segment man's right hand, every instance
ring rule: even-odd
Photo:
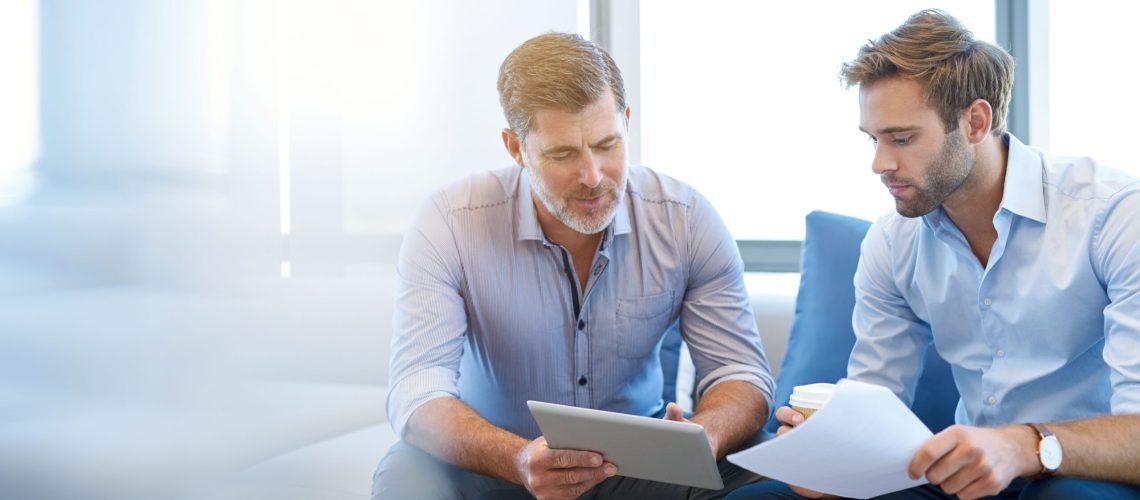
[[[615,464],[604,461],[601,455],[595,452],[576,450],[550,449],[543,435],[524,446],[515,457],[515,462],[521,484],[537,498],[542,500],[549,499],[576,498],[606,479],[616,474],[617,469]]]
[[[780,436],[804,422],[804,416],[788,406],[777,408],[776,417],[781,424],[777,431],[777,436]],[[800,495],[810,498],[823,498],[827,496],[823,493],[789,484],[788,486],[795,492]]]

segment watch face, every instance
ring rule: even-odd
[[[1062,461],[1062,449],[1059,442],[1055,436],[1047,436],[1040,441],[1039,450],[1041,464],[1047,469],[1052,471],[1058,469]]]

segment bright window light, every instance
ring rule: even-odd
[[[642,163],[689,183],[710,199],[737,239],[801,240],[805,214],[820,209],[871,219],[893,208],[892,200],[870,168],[873,150],[865,135],[857,130],[859,115],[856,90],[844,91],[837,78],[840,64],[853,58],[862,44],[900,25],[908,16],[926,7],[941,7],[964,22],[980,39],[994,41],[995,12],[993,0],[945,1],[889,0],[869,3],[844,1],[772,2],[654,0],[641,2]]]
[[[1131,61],[1136,43],[1134,22],[1140,12],[1140,4],[1099,0],[1087,0],[1079,2],[1049,2],[1049,150],[1055,154],[1073,156],[1086,156],[1140,176],[1140,166],[1132,150],[1136,127],[1133,122],[1140,113],[1140,104]]]
[[[0,185],[0,206],[18,202],[26,196],[31,187],[31,169],[40,154],[38,77],[39,35],[38,2],[34,0],[7,0],[0,3],[0,72],[4,75],[0,80],[0,126]]]
[[[590,39],[591,35],[591,30],[590,7],[591,0],[577,0],[577,28],[578,34],[587,39]]]

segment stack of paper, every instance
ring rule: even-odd
[[[784,435],[727,457],[731,462],[763,476],[825,493],[854,498],[868,498],[924,484],[926,478],[909,479],[907,468],[917,450],[933,434],[889,389],[866,383],[842,380],[828,403],[803,423]]]

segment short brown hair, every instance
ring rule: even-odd
[[[509,126],[522,140],[530,130],[535,112],[542,109],[562,109],[577,112],[594,103],[610,89],[614,97],[617,110],[624,111],[626,104],[623,81],[620,71],[608,53],[596,44],[575,34],[550,32],[530,39],[512,51],[503,62],[500,68],[497,86],[502,107]]]
[[[870,40],[862,46],[855,60],[842,65],[840,78],[847,88],[857,85],[865,86],[880,80],[897,76],[916,78],[925,85],[925,101],[937,110],[947,133],[957,130],[960,113],[975,100],[980,98],[989,102],[993,109],[992,131],[996,136],[1004,132],[1014,77],[1014,61],[1006,51],[991,43],[975,40],[972,33],[955,18],[943,11],[931,9],[921,11],[909,17],[905,23],[876,40]]]

